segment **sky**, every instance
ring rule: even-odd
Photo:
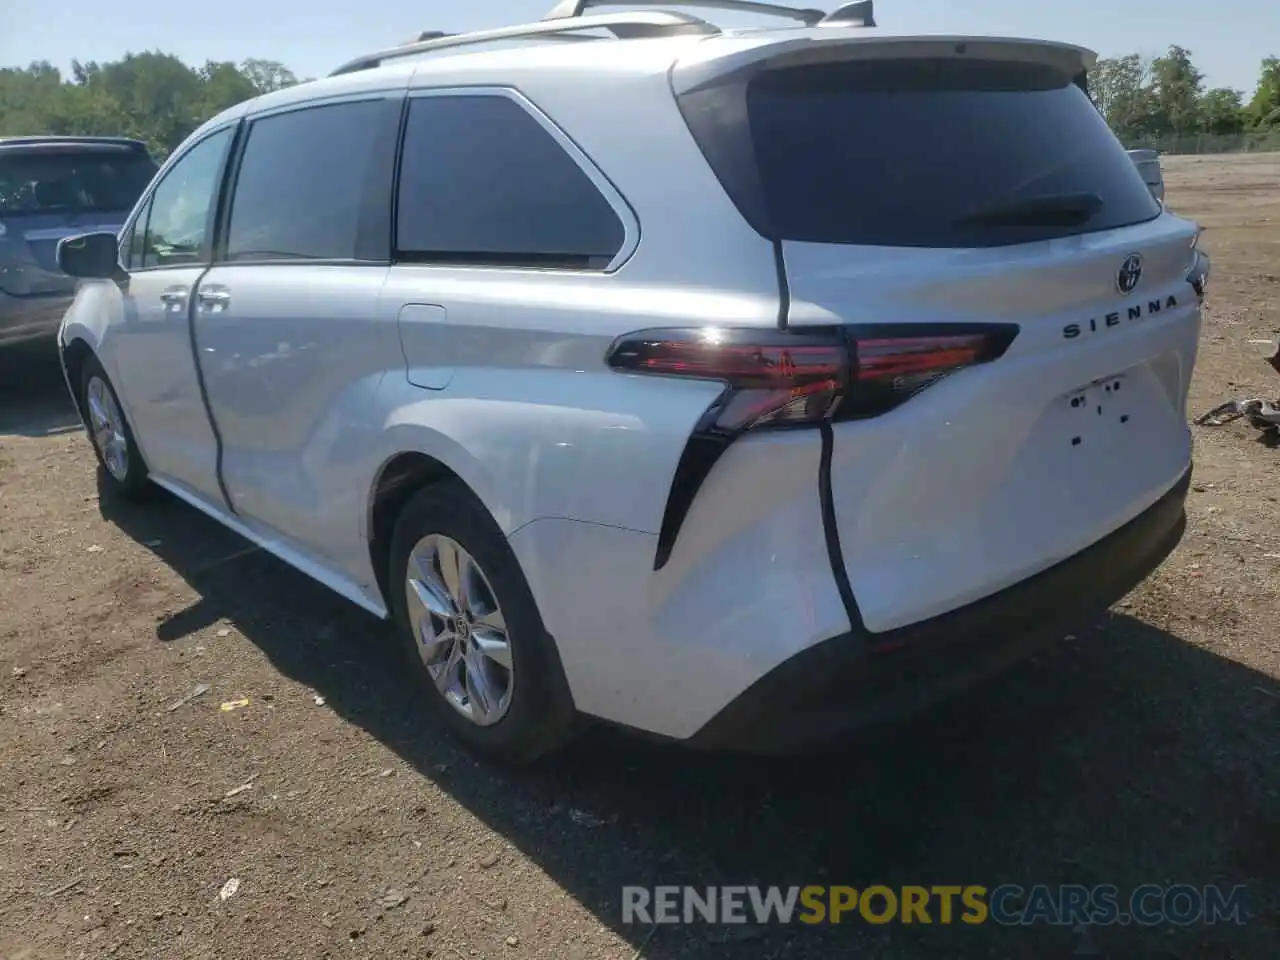
[[[341,0],[218,0],[212,3],[166,3],[143,0],[0,0],[0,65],[24,66],[34,60],[47,60],[66,70],[72,60],[114,60],[129,52],[157,50],[177,55],[189,64],[258,58],[282,61],[301,78],[322,76],[350,58],[404,41],[427,29],[459,32],[537,20],[553,6],[553,0],[419,0],[373,4]],[[1190,49],[1209,86],[1230,86],[1251,95],[1262,57],[1280,54],[1280,3],[1275,0],[1029,0],[876,0],[876,18],[882,28],[921,33],[988,33],[1076,42],[1105,56],[1137,52],[1154,56],[1174,43]],[[707,17],[725,25],[745,25],[753,21],[731,18],[718,11],[706,11]],[[794,5],[834,8],[841,0],[788,0]]]

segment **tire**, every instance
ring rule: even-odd
[[[132,429],[125,416],[117,394],[99,360],[90,354],[84,361],[81,375],[79,399],[88,434],[108,490],[113,494],[128,500],[143,500],[152,490],[147,467],[139,452]]]
[[[508,764],[527,764],[565,744],[575,728],[575,712],[553,640],[548,636],[520,566],[496,523],[463,483],[450,479],[422,489],[410,500],[397,519],[390,549],[390,594],[398,639],[411,670],[433,710],[464,743],[479,752]],[[460,603],[443,570],[460,568],[449,560],[461,555],[468,600]],[[506,631],[492,628],[499,621]],[[414,586],[410,586],[411,562]]]

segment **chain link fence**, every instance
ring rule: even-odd
[[[1280,128],[1264,131],[1254,131],[1230,135],[1212,135],[1170,136],[1126,141],[1127,149],[1155,149],[1163,156],[1263,152],[1280,152]]]

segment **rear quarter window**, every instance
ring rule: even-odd
[[[687,120],[713,167],[753,227],[772,239],[828,243],[918,247],[981,247],[1020,243],[1116,228],[1152,219],[1161,212],[1123,149],[1084,92],[1066,73],[1036,64],[955,59],[850,61],[764,70],[748,81],[696,92],[681,102]],[[971,222],[975,214],[1042,198],[1089,196],[1092,212],[1086,216],[1017,223]]]
[[[625,241],[625,228],[615,211],[584,170],[529,111],[506,95],[436,95],[412,99],[406,124],[398,196],[396,247],[398,258],[410,262],[469,265],[579,269],[603,269],[614,259]]]

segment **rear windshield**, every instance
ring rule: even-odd
[[[686,120],[727,190],[756,230],[772,239],[833,243],[920,247],[976,247],[1012,244],[1110,229],[1155,218],[1161,210],[1121,146],[1079,85],[1062,70],[1013,62],[913,59],[852,61],[763,70],[748,81],[700,90],[681,99]]]
[[[144,154],[121,149],[109,151],[73,151],[60,152],[32,151],[0,153],[0,216],[38,213],[63,214],[128,211],[132,208],[156,171],[156,164]]]

